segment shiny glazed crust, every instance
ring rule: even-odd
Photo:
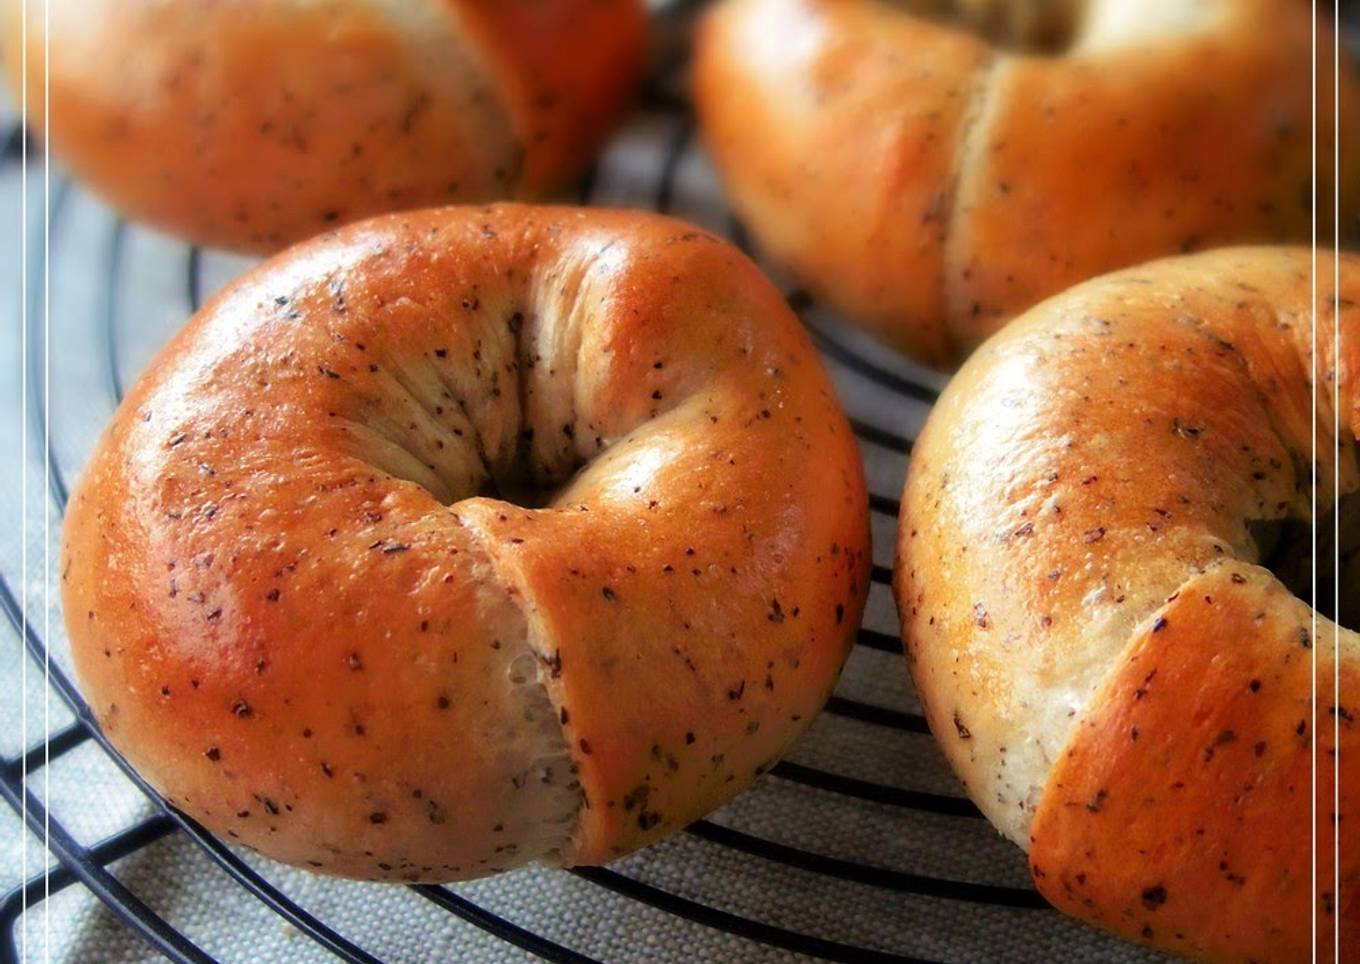
[[[638,0],[236,0],[226,3],[209,0],[53,0],[50,13],[51,146],[73,172],[122,211],[196,242],[263,253],[359,217],[429,204],[539,196],[560,186],[582,169],[633,91],[645,54],[645,14]],[[42,122],[42,31],[30,29],[28,57],[31,117]],[[14,91],[19,91],[20,3],[7,4],[4,59]]]
[[[725,0],[705,19],[697,46],[695,96],[705,140],[738,213],[772,255],[791,267],[816,294],[906,353],[936,366],[952,367],[1009,317],[1076,282],[1145,259],[1224,243],[1308,238],[1311,206],[1311,5],[1303,0],[1090,0],[1065,4],[1076,32],[1060,54],[1042,55],[1000,49],[968,29],[912,13],[929,5],[858,0]],[[1350,231],[1360,202],[1360,93],[1349,69],[1343,77],[1343,211]],[[1012,32],[1044,32],[1032,4],[969,0],[959,16],[986,24],[1012,18]],[[1324,23],[1319,41],[1319,144],[1331,144],[1331,43]],[[1323,176],[1318,197],[1331,199],[1331,178]]]
[[[1332,812],[1333,723],[1339,720],[1342,758],[1360,754],[1351,719],[1360,709],[1360,636],[1312,613],[1261,563],[1260,524],[1309,518],[1312,421],[1310,253],[1306,249],[1240,248],[1160,261],[1091,281],[1041,304],[981,346],[946,390],[913,451],[899,535],[895,588],[910,665],[934,732],[976,803],[1001,831],[1029,850],[1036,883],[1057,906],[1127,936],[1193,957],[1217,960],[1307,960],[1309,945],[1311,745],[1317,739],[1320,814]],[[1360,258],[1341,256],[1340,316],[1332,308],[1334,259],[1323,252],[1318,263],[1318,460],[1320,512],[1336,504],[1335,469],[1343,497],[1360,489],[1355,436],[1360,427]],[[1340,796],[1343,905],[1334,907],[1327,821],[1320,822],[1318,924],[1327,935],[1337,911],[1348,934],[1360,924],[1360,856],[1351,821],[1360,768],[1345,767]],[[1313,655],[1319,667],[1319,716],[1310,712]],[[1329,690],[1338,660],[1343,696]]]
[[[869,582],[867,500],[855,443],[812,348],[776,290],[730,245],[681,223],[648,214],[511,206],[430,210],[366,221],[282,253],[218,295],[163,351],[121,406],[79,482],[64,530],[62,595],[81,688],[116,747],[169,799],[212,829],[283,861],[354,877],[410,881],[471,878],[533,859],[570,864],[604,862],[661,837],[727,800],[780,755],[823,704],[852,642]],[[543,826],[545,803],[573,797],[563,838]]]

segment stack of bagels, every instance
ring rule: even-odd
[[[799,319],[750,259],[712,233],[649,213],[506,201],[550,201],[584,170],[633,97],[646,57],[646,16],[638,0],[135,0],[52,0],[45,37],[11,8],[2,52],[53,153],[119,211],[193,242],[273,256],[219,293],[169,342],[123,401],[87,464],[65,520],[60,574],[66,623],[83,693],[105,736],[170,803],[221,836],[322,874],[403,882],[462,881],[531,863],[603,864],[677,830],[727,801],[786,752],[829,697],[860,623],[871,572],[867,496],[854,436]],[[1026,850],[1036,886],[1058,908],[1148,946],[1211,961],[1349,959],[1360,945],[1360,730],[1360,256],[1333,249],[1360,230],[1360,83],[1307,0],[719,0],[699,18],[692,78],[703,139],[735,211],[765,254],[844,315],[919,363],[957,370],[911,453],[892,578],[908,662],[933,732],[970,796],[1001,833]]]

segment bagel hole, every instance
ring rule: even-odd
[[[511,472],[490,478],[479,495],[498,499],[521,508],[536,509],[547,507],[553,502],[558,492],[568,484],[574,473],[568,474],[561,478],[544,478],[536,475],[530,466],[528,458],[522,454]]]
[[[1345,496],[1317,520],[1316,592],[1318,613],[1348,629],[1360,631],[1360,491]],[[1310,602],[1313,592],[1314,565],[1313,544],[1314,527],[1300,518],[1250,520],[1248,530],[1257,547],[1259,564],[1268,569],[1292,592],[1303,601]]]
[[[890,5],[912,14],[979,35],[995,47],[1019,53],[1048,55],[1059,54],[1071,47],[1075,39],[1083,0],[888,0]]]
[[[524,337],[532,321],[520,320],[516,329],[498,340],[488,337],[463,350],[440,348],[399,360],[390,356],[378,372],[379,390],[368,400],[358,421],[366,431],[363,458],[393,476],[418,484],[447,506],[475,497],[493,498],[528,510],[547,507],[599,449],[602,441],[583,427],[578,438],[574,412],[565,409],[562,397],[529,406],[534,393],[548,394],[552,385],[532,383],[537,361]],[[460,385],[459,378],[470,367],[495,373],[477,389]],[[501,313],[517,319],[535,318],[530,311],[505,308]]]

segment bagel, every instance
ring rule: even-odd
[[[649,214],[508,206],[428,210],[364,221],[284,252],[218,294],[164,349],[120,407],[83,473],[64,525],[60,581],[79,684],[107,737],[166,799],[217,833],[281,861],[327,873],[376,880],[444,881],[481,876],[532,861],[564,865],[604,863],[677,829],[730,798],[785,750],[827,699],[857,629],[869,582],[867,498],[853,436],[808,339],[775,288],[731,245],[681,223]]]
[[[43,121],[44,67],[50,76],[49,145],[81,180],[126,214],[201,244],[265,253],[363,216],[433,204],[543,196],[581,172],[634,90],[645,54],[646,20],[640,0],[276,0],[49,0],[46,36],[39,16],[30,14],[27,55],[31,124]],[[21,83],[20,3],[8,6],[7,72],[17,94]]]
[[[1036,885],[1055,906],[1127,937],[1200,960],[1308,961],[1314,905],[1325,960],[1338,914],[1344,947],[1360,946],[1360,846],[1354,805],[1359,793],[1360,597],[1342,601],[1343,629],[1292,593],[1308,593],[1308,557],[1311,520],[1330,533],[1339,510],[1343,586],[1360,572],[1360,474],[1356,446],[1360,420],[1360,256],[1320,254],[1317,273],[1317,394],[1312,394],[1312,276],[1308,249],[1234,248],[1155,262],[1086,283],[1039,305],[983,345],[947,387],[914,448],[905,490],[894,583],[908,658],[931,727],[975,803],[1001,832],[1027,850]],[[1317,749],[1318,846],[1311,851],[1311,753]],[[1340,902],[1333,893],[1332,812],[1340,841]],[[1318,517],[1312,517],[1313,429],[1317,429]],[[1315,852],[1320,885],[1313,903],[1309,864]],[[1345,762],[1339,788],[1332,779],[1335,753]],[[1317,657],[1317,718],[1309,708]],[[1322,576],[1317,598],[1331,599],[1332,584]],[[1324,536],[1318,558],[1334,557]]]
[[[704,21],[697,42],[693,89],[705,142],[737,212],[763,247],[822,299],[901,351],[934,366],[953,367],[1003,322],[1043,298],[1098,274],[1153,258],[1226,243],[1308,240],[1312,221],[1312,5],[1304,0],[947,0],[904,4],[862,0],[726,0]],[[1348,232],[1360,227],[1360,93],[1349,65],[1342,76],[1342,206]],[[1332,159],[1331,38],[1324,24],[1318,38],[1319,157],[1324,168]],[[1317,185],[1320,209],[1332,211],[1332,183],[1325,170]],[[955,16],[950,22],[929,19],[919,11]]]

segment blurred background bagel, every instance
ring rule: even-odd
[[[695,101],[705,139],[736,210],[758,241],[818,296],[909,356],[951,368],[1010,317],[1076,282],[1150,258],[1238,241],[1308,240],[1312,213],[1313,8],[1306,0],[918,0],[726,0],[707,17],[696,46]],[[1346,231],[1354,232],[1360,197],[1360,98],[1351,64],[1342,67],[1340,206]],[[1320,236],[1329,240],[1332,203],[1332,33],[1322,14],[1317,39]]]
[[[199,243],[258,253],[269,252],[331,226],[372,214],[430,204],[545,195],[580,173],[632,94],[645,59],[646,21],[640,0],[231,0],[49,0],[50,96],[46,141],[73,173],[127,215]],[[43,20],[30,11],[26,58],[21,50],[20,2],[7,3],[4,43],[5,73],[20,98],[26,61],[30,124],[40,130],[43,123]]]

